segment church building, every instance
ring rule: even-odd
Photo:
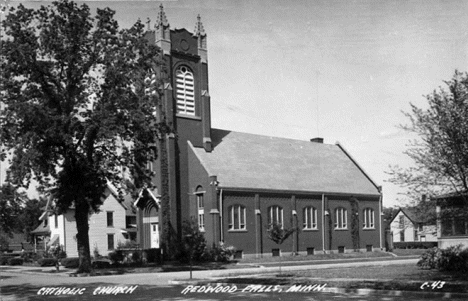
[[[239,256],[279,255],[280,250],[285,253],[310,254],[381,250],[383,245],[381,227],[382,196],[381,189],[364,171],[340,143],[326,144],[321,137],[305,141],[250,134],[223,129],[212,128],[210,107],[212,100],[209,93],[207,37],[199,16],[193,33],[183,29],[171,29],[161,5],[154,29],[147,32],[148,40],[161,48],[170,80],[164,86],[163,105],[166,121],[173,126],[174,131],[159,148],[158,159],[150,165],[155,173],[154,184],[157,189],[149,193],[154,201],[138,200],[138,239],[142,248],[159,248],[159,237],[163,231],[160,196],[162,185],[168,185],[169,201],[168,215],[172,228],[180,237],[183,221],[194,220],[210,245],[221,243],[235,247]],[[286,228],[298,229],[280,247],[268,238],[268,228],[276,222]]]

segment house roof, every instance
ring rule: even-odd
[[[377,186],[348,153],[338,144],[333,145],[307,141],[257,135],[217,129],[212,129],[211,134],[213,146],[212,152],[207,152],[202,148],[195,147],[189,142],[190,147],[198,158],[210,176],[216,175],[220,188],[282,190],[304,192],[335,193],[340,194],[379,195],[379,190]]]

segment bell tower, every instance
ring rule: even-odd
[[[212,152],[210,104],[210,98],[208,84],[208,65],[207,36],[199,14],[196,19],[194,32],[190,32],[186,29],[171,29],[162,4],[160,4],[153,30],[148,30],[146,34],[148,41],[161,49],[161,53],[167,76],[165,80],[162,106],[168,123],[172,125],[175,133],[167,136],[162,147],[166,149],[167,161],[168,179],[162,179],[163,165],[160,160],[162,152],[155,162],[155,173],[154,182],[156,187],[161,187],[164,181],[167,180],[169,188],[169,209],[170,223],[179,236],[181,235],[182,221],[190,219],[189,193],[190,194],[188,174],[189,173],[188,148],[189,141],[194,147],[201,147],[207,152]]]

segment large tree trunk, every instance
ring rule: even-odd
[[[78,233],[76,234],[79,259],[79,264],[78,273],[88,273],[92,272],[91,258],[90,254],[89,237],[89,210],[88,205],[83,199],[83,203],[86,203],[85,205],[80,205],[76,207],[75,213],[76,225]]]

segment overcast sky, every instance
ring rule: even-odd
[[[208,39],[209,87],[211,98],[213,127],[250,133],[306,140],[315,137],[323,137],[326,143],[340,142],[378,185],[383,185],[384,206],[399,205],[398,199],[402,189],[387,182],[389,165],[409,166],[412,162],[402,153],[412,137],[398,129],[398,124],[408,123],[401,111],[408,111],[410,102],[423,107],[426,102],[424,97],[453,76],[455,70],[468,71],[468,0],[447,0],[393,1],[389,0],[281,1],[231,0],[227,1],[189,0],[180,1],[84,1],[93,8],[109,6],[117,11],[116,16],[121,27],[128,27],[139,18],[144,21],[150,18],[153,26],[161,2],[172,29],[184,27],[193,32],[197,15],[200,14]],[[49,1],[22,1],[27,7],[36,7]]]

